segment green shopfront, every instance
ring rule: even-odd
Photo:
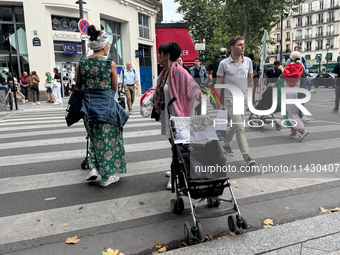
[[[0,71],[6,68],[8,69],[10,64],[9,53],[9,46],[8,39],[9,37],[12,50],[12,56],[11,58],[13,69],[17,76],[21,76],[23,71],[29,72],[29,63],[27,47],[26,34],[25,24],[24,19],[23,6],[0,6]]]

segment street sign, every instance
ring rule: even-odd
[[[195,50],[205,50],[205,43],[196,43],[195,46]]]
[[[144,56],[143,57],[144,53],[144,50],[135,50],[135,57],[138,58],[143,58]]]
[[[78,23],[78,27],[81,33],[86,35],[87,33],[87,29],[89,25],[89,22],[87,20],[83,19],[81,19]]]
[[[39,38],[38,37],[34,37],[32,41],[33,41],[33,46],[41,46],[41,42]]]
[[[263,38],[262,36],[261,42],[263,42],[263,43],[269,40],[271,38],[269,38],[267,30],[265,30],[264,33]]]

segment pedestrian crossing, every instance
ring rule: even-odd
[[[86,182],[87,170],[81,170],[80,165],[85,156],[86,148],[86,133],[82,122],[67,128],[64,118],[65,108],[54,108],[39,110],[30,109],[5,115],[0,120],[0,200],[2,205],[0,210],[0,248],[14,249],[19,241],[24,248],[27,243],[39,240],[43,245],[45,236],[66,235],[71,232],[141,219],[171,212],[170,201],[175,195],[165,189],[167,182],[163,172],[169,170],[171,162],[170,144],[166,137],[160,135],[160,123],[141,117],[137,105],[124,129],[124,133],[127,167],[127,174],[121,176],[121,181],[106,188],[100,187],[98,182]],[[305,165],[310,164],[339,164],[338,152],[340,145],[340,137],[336,135],[339,131],[340,125],[335,122],[326,124],[316,120],[307,125],[310,135],[301,144],[288,137],[289,130],[283,128],[280,132],[271,126],[266,127],[264,132],[260,132],[258,128],[246,128],[246,134],[252,156],[257,161],[257,165],[268,164],[276,165],[285,164]],[[339,179],[339,174],[333,173],[325,175],[290,175],[247,173],[231,173],[230,177],[238,187],[234,189],[235,197],[239,199],[288,190],[329,182]],[[235,157],[228,157],[228,163],[237,167],[244,166],[244,161],[235,141],[232,146]],[[320,157],[320,151],[326,156]],[[228,199],[228,192],[223,196]],[[215,114],[210,108],[209,113]],[[186,209],[188,204],[185,198]]]

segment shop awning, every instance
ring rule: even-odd
[[[310,60],[310,55],[305,55],[305,59],[308,60]]]
[[[195,46],[188,32],[186,23],[162,23],[160,24],[156,24],[156,39],[157,55],[158,53],[158,48],[161,44],[174,41],[180,45],[181,49],[181,55],[183,59],[185,65],[193,65],[195,58],[199,56],[198,52],[195,50]]]
[[[327,53],[326,56],[326,58],[324,59],[328,60],[332,60],[332,53]]]
[[[315,59],[317,60],[320,55],[321,60],[322,58],[322,54],[316,54]]]

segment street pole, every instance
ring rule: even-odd
[[[282,47],[283,31],[283,21],[284,17],[285,16],[281,15],[281,21],[280,36],[280,60],[281,64],[283,62],[282,57]]]
[[[80,19],[83,19],[84,18],[83,13],[83,4],[85,4],[87,3],[82,1],[84,0],[79,0],[75,3],[78,4],[79,4],[79,9]],[[85,40],[82,40],[82,55],[86,56]]]
[[[11,57],[12,51],[11,42],[10,38],[11,34],[10,33],[8,37],[9,49],[9,68],[11,76],[10,76],[12,83],[12,94],[15,104],[16,110],[18,110],[18,108],[16,96],[16,90],[14,82],[14,77],[12,61]]]

